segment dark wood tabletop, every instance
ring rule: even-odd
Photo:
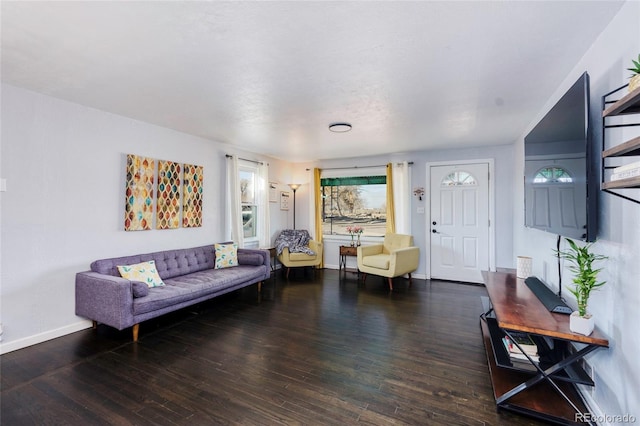
[[[498,272],[482,272],[487,291],[492,304],[499,327],[504,329],[532,333],[544,336],[588,344],[609,347],[609,341],[597,327],[590,336],[586,336],[571,332],[569,326],[569,315],[549,312],[543,304],[525,283],[523,279],[517,279],[515,273],[502,270]]]

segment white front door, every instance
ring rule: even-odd
[[[482,283],[481,270],[489,270],[489,163],[473,163],[473,164],[435,165],[430,167],[431,194],[430,199],[430,223],[428,228],[431,236],[430,256],[431,278]]]

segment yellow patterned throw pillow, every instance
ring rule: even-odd
[[[155,261],[149,261],[131,265],[116,266],[118,269],[121,276],[132,281],[137,281],[146,283],[148,287],[156,287],[165,285],[156,270]]]
[[[234,243],[232,244],[215,244],[215,269],[219,269],[224,268],[238,266],[237,251],[238,245]]]

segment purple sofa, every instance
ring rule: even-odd
[[[256,283],[260,292],[262,282],[270,277],[270,258],[268,250],[238,249],[238,266],[214,270],[215,260],[214,244],[200,247],[165,251],[93,261],[90,271],[81,272],[76,274],[76,315],[93,320],[94,329],[99,322],[120,330],[133,326],[133,340],[137,342],[139,326],[141,322]],[[117,266],[134,264],[154,260],[159,274],[166,286],[149,288],[143,283],[128,280],[120,276]]]

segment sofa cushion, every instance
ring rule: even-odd
[[[264,258],[260,254],[254,253],[246,253],[238,252],[237,255],[238,260],[238,264],[243,265],[252,265],[256,266],[264,264]]]
[[[379,269],[388,270],[390,266],[390,256],[385,254],[379,254],[375,255],[367,256],[362,257],[362,265]]]
[[[117,267],[120,274],[123,278],[133,281],[143,282],[146,283],[148,287],[157,287],[165,285],[159,275],[155,265],[155,261],[151,261],[143,262],[131,265],[121,265]]]
[[[259,282],[265,273],[266,265],[257,266],[241,265],[233,268],[213,269],[193,273],[165,280],[165,287],[150,288],[149,295],[143,298],[134,299],[133,314],[138,315],[157,310],[207,295],[213,295],[226,289],[247,282]]]
[[[318,255],[311,255],[304,253],[299,253],[295,252],[297,253],[290,253],[289,256],[289,260],[292,261],[308,261],[315,260],[317,256]]]
[[[237,266],[238,264],[238,260],[237,253],[238,245],[234,243],[230,244],[215,244],[215,269],[220,269]]]
[[[149,293],[149,287],[146,283],[138,281],[133,281],[131,282],[132,286],[132,293],[134,298],[138,298],[147,296]]]

